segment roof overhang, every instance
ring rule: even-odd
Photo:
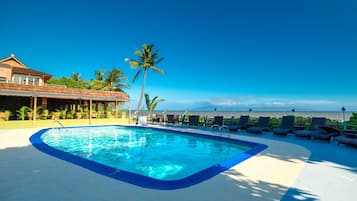
[[[63,88],[59,88],[43,86],[35,86],[12,84],[4,83],[0,83],[0,96],[7,96],[30,97],[35,97],[52,98],[59,99],[82,100],[89,100],[91,99],[95,101],[113,101],[126,102],[128,101],[128,97],[125,93],[121,92],[102,91],[96,90],[79,89]]]
[[[33,92],[17,90],[0,90],[0,96],[9,96],[28,97],[33,97],[61,99],[80,100],[89,100],[91,99],[95,101],[117,101],[124,102],[126,101],[121,98],[103,96],[81,95],[71,94],[51,93],[41,92]]]

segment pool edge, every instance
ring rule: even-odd
[[[76,165],[108,177],[121,181],[145,188],[160,190],[173,190],[185,188],[198,184],[215,176],[233,167],[259,153],[268,147],[267,145],[259,143],[220,136],[211,135],[200,133],[200,134],[192,132],[186,131],[174,130],[162,128],[145,127],[126,125],[121,125],[106,125],[102,127],[113,126],[132,127],[147,128],[159,130],[163,130],[182,134],[199,136],[202,137],[207,137],[211,139],[229,141],[235,143],[248,145],[250,146],[255,146],[239,155],[215,165],[195,173],[185,178],[176,180],[162,180],[156,179],[114,168],[77,156],[71,154],[54,148],[44,143],[41,139],[41,135],[53,128],[48,128],[42,129],[32,134],[29,140],[34,147],[40,151],[54,157]],[[99,127],[97,126],[74,126],[72,127],[64,127],[67,128]]]

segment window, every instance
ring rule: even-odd
[[[13,79],[12,77],[13,83],[17,84],[32,85],[39,86],[40,84],[40,79],[39,77],[35,77],[22,75],[13,75]]]
[[[28,79],[24,76],[21,76],[21,84],[26,84],[26,79]]]
[[[40,80],[38,77],[36,78],[34,78],[34,85],[39,86]]]
[[[3,83],[7,81],[6,78],[7,77],[0,77],[0,83]]]
[[[28,77],[28,85],[34,85],[34,77]]]
[[[16,75],[14,75],[13,78],[13,83],[18,84],[22,83],[20,81],[20,76]]]

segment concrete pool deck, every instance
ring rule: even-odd
[[[184,200],[223,201],[246,200],[352,200],[357,197],[355,189],[357,185],[357,148],[302,139],[296,139],[293,135],[286,137],[277,137],[267,133],[258,136],[241,132],[229,135],[233,138],[261,143],[270,146],[258,154],[226,171],[206,181],[188,188],[173,190],[157,190],[142,188],[104,176],[62,160],[56,158],[39,151],[30,144],[29,137],[40,129],[18,129],[14,130],[0,130],[0,201],[19,200],[119,200],[133,201]],[[206,134],[221,135],[217,132],[203,131]],[[195,129],[182,129],[197,132]]]

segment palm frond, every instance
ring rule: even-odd
[[[154,111],[154,110],[156,107],[158,103],[165,101],[165,99],[158,99],[150,105],[150,108],[151,112]]]
[[[95,74],[96,80],[101,80],[99,81],[103,80],[104,73],[101,71],[95,71]]]
[[[130,84],[118,84],[114,86],[117,86],[119,88],[123,88],[130,89],[131,88]]]
[[[90,84],[90,88],[92,89],[99,90],[103,89],[105,86],[105,82],[102,80],[92,80]]]
[[[150,105],[151,104],[153,104],[156,100],[158,97],[159,96],[155,96],[151,101]]]
[[[131,68],[135,69],[136,68],[142,65],[140,62],[136,61],[131,61],[130,64]]]
[[[152,69],[152,70],[161,74],[165,74],[165,71],[154,66],[151,66],[150,69]]]
[[[141,74],[143,70],[141,69],[137,71],[134,77],[132,82],[134,83]]]
[[[149,111],[150,113],[150,107],[151,103],[150,99],[149,94],[145,93],[145,100],[148,112]]]
[[[160,63],[164,58],[165,57],[162,57],[160,58],[154,62],[157,64]]]
[[[139,57],[142,57],[143,55],[143,53],[138,49],[136,49],[134,53],[136,55]]]

